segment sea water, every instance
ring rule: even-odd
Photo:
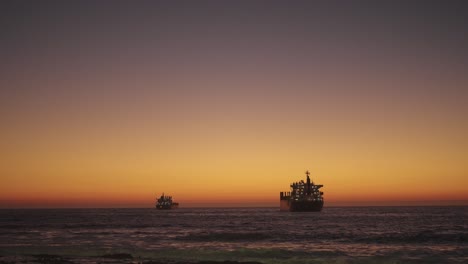
[[[182,208],[174,210],[138,209],[28,209],[0,210],[0,256],[24,256],[36,254],[49,254],[84,258],[108,254],[127,253],[138,259],[164,260],[169,262],[228,261],[271,263],[455,263],[468,263],[468,207],[324,207],[323,212],[281,212],[276,208]]]

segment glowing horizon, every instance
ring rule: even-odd
[[[274,1],[267,6],[255,3],[141,3],[132,5],[93,3],[56,3],[52,9],[47,3],[6,5],[5,41],[2,48],[0,113],[0,208],[33,207],[151,207],[162,192],[172,195],[183,206],[277,206],[280,192],[288,190],[291,182],[304,179],[304,170],[310,170],[313,181],[323,185],[325,205],[400,204],[468,204],[468,114],[467,29],[463,26],[464,17],[451,14],[449,20],[438,6],[422,6],[409,10],[406,5],[362,3],[358,4],[295,3],[288,6]]]

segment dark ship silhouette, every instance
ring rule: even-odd
[[[156,204],[156,208],[158,209],[165,210],[178,208],[179,204],[180,203],[173,202],[172,197],[173,196],[165,196],[164,193],[157,199]]]
[[[321,211],[324,203],[323,194],[319,189],[324,185],[316,185],[311,181],[309,176],[310,172],[306,170],[307,180],[305,183],[302,179],[300,182],[291,183],[291,192],[280,192],[280,211],[303,212],[317,212]]]

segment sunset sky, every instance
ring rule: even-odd
[[[279,206],[279,191],[287,191],[291,182],[305,179],[305,170],[310,170],[313,181],[324,185],[325,206],[354,205],[445,204],[468,204],[468,6],[465,1],[168,1],[2,1],[0,10],[0,208],[34,207],[153,207],[156,196],[164,192],[173,196],[183,207],[202,206]]]

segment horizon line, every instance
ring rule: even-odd
[[[53,210],[58,209],[56,210],[78,209],[76,210],[85,209],[155,209],[155,207],[9,207],[0,207],[0,210]],[[324,206],[324,208],[339,208],[350,207],[348,208],[357,207],[468,207],[468,202],[468,201],[462,201],[467,203],[465,204],[417,204],[395,205],[336,205]],[[277,206],[190,206],[188,207],[180,207],[176,209],[170,210],[173,211],[188,209],[231,209],[264,208],[280,208]]]

